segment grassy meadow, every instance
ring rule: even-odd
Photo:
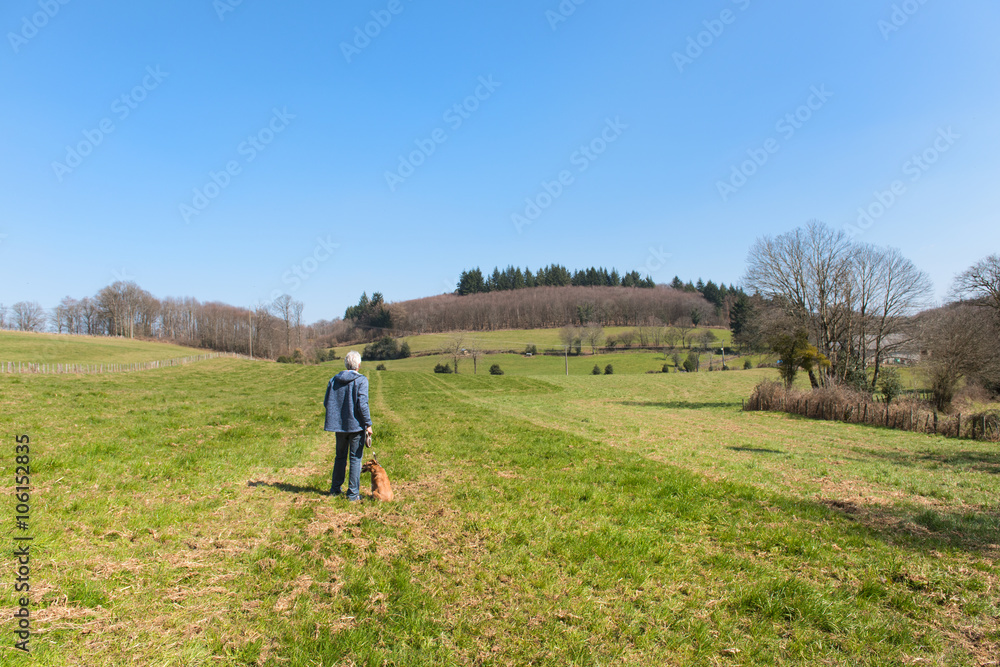
[[[563,374],[562,358],[507,356],[504,376],[471,375],[472,360],[462,360],[461,375],[434,375],[427,358],[387,362],[386,372],[368,365],[377,454],[393,480],[396,502],[350,504],[326,496],[334,451],[332,434],[322,432],[322,397],[328,378],[343,367],[340,361],[309,367],[220,358],[183,367],[101,376],[0,376],[0,430],[8,443],[0,468],[12,486],[14,434],[29,434],[32,448],[32,656],[16,652],[9,631],[0,652],[3,665],[585,665],[989,665],[1000,655],[1000,510],[1000,455],[994,445],[740,410],[740,400],[774,370],[687,374],[645,374],[663,364],[658,354],[611,355],[615,375],[591,376],[592,357]],[[5,608],[15,609],[12,566],[0,580]]]
[[[104,364],[110,363],[123,364],[141,362],[160,361],[205,353],[209,351],[170,344],[96,336],[7,331],[0,331],[0,362]]]

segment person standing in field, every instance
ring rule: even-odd
[[[356,351],[350,351],[344,358],[346,370],[340,372],[329,381],[324,402],[326,413],[324,430],[336,432],[336,453],[332,476],[330,495],[340,497],[342,490],[348,458],[350,462],[348,486],[346,497],[348,501],[360,500],[360,477],[366,436],[372,435],[372,424],[368,403],[368,379],[358,372],[361,362],[361,355]]]

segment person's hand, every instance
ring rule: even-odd
[[[366,433],[370,436],[373,435],[373,430],[372,426],[368,426],[366,429]]]

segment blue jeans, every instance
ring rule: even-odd
[[[359,488],[363,454],[365,446],[364,431],[350,433],[336,432],[336,453],[332,476],[331,495],[339,495],[344,481],[348,457],[350,458],[350,465],[347,496],[347,500],[360,500]]]

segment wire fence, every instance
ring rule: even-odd
[[[217,352],[170,359],[144,362],[118,363],[43,363],[21,362],[0,362],[0,373],[15,374],[76,374],[87,375],[143,371],[184,365],[201,361],[219,358],[236,358],[250,360],[259,360],[242,354],[223,352]]]

